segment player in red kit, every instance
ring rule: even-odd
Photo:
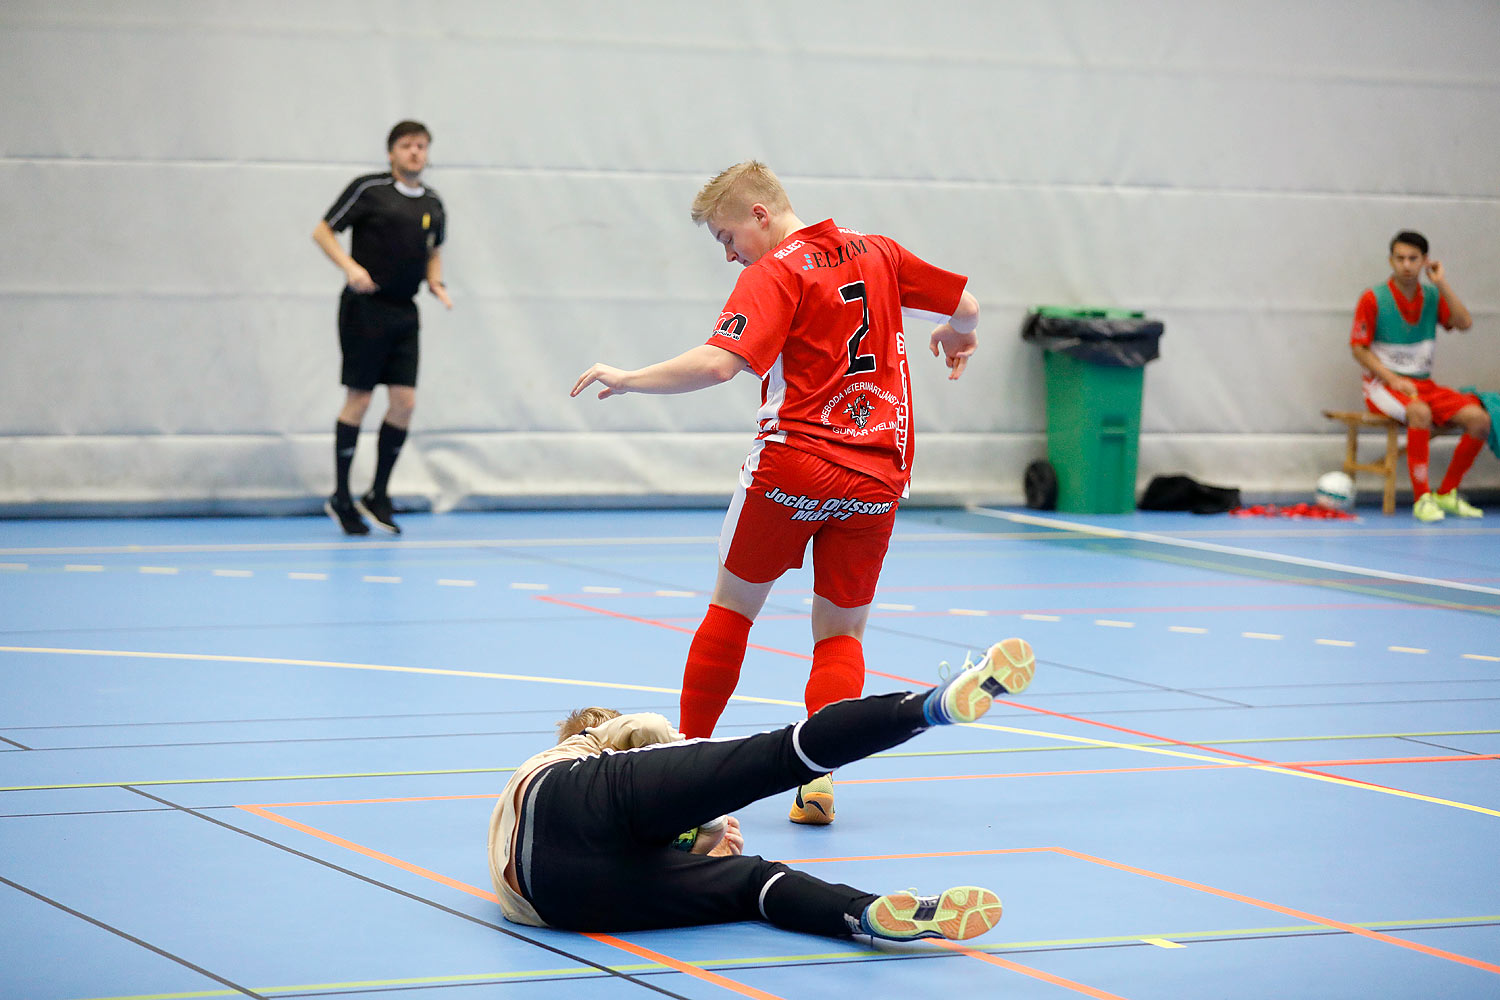
[[[945,357],[952,379],[959,378],[975,348],[979,307],[963,276],[929,265],[890,238],[843,228],[828,220],[807,226],[796,215],[779,180],[765,164],[748,160],[719,173],[694,199],[692,215],[743,269],[708,342],[669,360],[631,371],[597,363],[577,379],[573,397],[597,381],[600,399],[629,392],[681,393],[716,385],[747,369],[763,381],[758,434],[744,463],[720,533],[718,574],[708,611],[691,644],[683,682],[680,729],[687,738],[709,736],[737,685],[751,626],[777,578],[799,566],[811,540],[814,572],[813,661],[805,692],[807,713],[862,693],[865,671],[862,638],[899,503],[909,493],[913,431],[907,350],[902,329],[902,312],[938,322],[927,346]],[[834,819],[832,782],[824,775],[800,788],[790,814],[794,822],[825,824]]]

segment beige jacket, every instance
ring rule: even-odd
[[[684,739],[664,717],[655,713],[636,713],[617,717],[585,731],[531,757],[518,767],[502,793],[492,815],[489,828],[488,847],[491,876],[505,918],[513,922],[534,926],[546,926],[531,904],[505,881],[504,873],[514,851],[517,816],[525,789],[531,777],[540,769],[556,761],[581,759],[606,753]]]

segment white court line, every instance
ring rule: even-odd
[[[0,570],[7,571],[23,571],[28,569],[28,564],[24,563],[5,562],[0,564]]]
[[[1095,619],[1094,624],[1098,626],[1117,628],[1135,628],[1135,622],[1103,619]]]
[[[328,577],[327,573],[315,572],[289,572],[287,575],[289,579],[297,580],[318,581],[326,581]]]
[[[513,582],[509,585],[511,589],[535,591],[542,591],[547,590],[549,585],[544,583],[526,582]]]
[[[585,586],[581,589],[584,593],[599,594],[622,594],[622,588],[609,586]]]
[[[1025,613],[1020,616],[1023,620],[1046,622],[1061,622],[1061,616],[1047,614]]]
[[[891,603],[877,603],[876,608],[880,610],[895,611],[911,611],[915,610],[915,605]]]
[[[1242,637],[1260,640],[1279,640],[1284,639],[1282,635],[1276,634],[1257,632],[1246,631],[1241,633]]]
[[[1168,630],[1172,632],[1187,634],[1207,634],[1207,628],[1186,626],[1168,626]]]
[[[1401,653],[1416,654],[1425,654],[1429,652],[1429,649],[1401,646],[1392,645],[1388,647],[1388,651]]]
[[[677,597],[686,598],[696,596],[696,592],[692,591],[672,590],[656,590],[653,595],[661,597]]]
[[[69,572],[103,572],[104,568],[102,565],[82,564],[68,564],[64,566],[64,571]]]
[[[1464,653],[1461,657],[1468,659],[1472,659],[1481,661],[1496,662],[1500,662],[1500,656],[1495,656],[1480,654]]]
[[[1500,596],[1500,589],[1456,581],[1436,579],[1260,551],[1143,532],[1106,528],[1087,524],[970,506],[966,511],[982,516],[1108,538],[1134,539],[1166,545],[1241,556],[1398,582],[1422,584],[1439,588]]]
[[[472,587],[476,586],[476,581],[471,580],[453,579],[438,579],[437,584],[441,586],[466,587]]]
[[[1322,638],[1318,638],[1314,640],[1316,644],[1339,647],[1353,647],[1357,644],[1353,641]]]
[[[168,575],[177,575],[180,569],[176,567],[156,566],[139,566],[139,572],[143,574]]]
[[[402,582],[402,578],[398,576],[366,575],[362,577],[363,582],[386,584],[398,584]]]
[[[230,569],[216,569],[212,571],[214,576],[227,577],[244,578],[253,576],[253,572],[248,570]]]
[[[990,613],[984,610],[956,608],[950,608],[947,613],[951,615],[960,616],[986,616]]]
[[[581,537],[430,540],[405,539],[396,541],[363,538],[358,541],[235,543],[193,545],[185,544],[98,546],[14,547],[0,549],[0,556],[108,554],[317,552],[378,549],[427,550],[569,547],[595,547],[717,544],[718,534],[701,536]],[[991,533],[976,532],[922,533],[895,532],[892,536],[892,542],[951,543],[971,544],[976,541],[1022,539],[1033,537],[1027,532]]]

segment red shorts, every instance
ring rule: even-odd
[[[1434,426],[1440,427],[1449,423],[1460,410],[1467,406],[1481,404],[1477,396],[1461,393],[1427,379],[1409,378],[1417,389],[1417,400],[1427,404],[1431,411]],[[1395,392],[1377,379],[1366,377],[1363,382],[1366,404],[1370,411],[1388,416],[1404,424],[1406,420],[1406,408],[1409,398]]]
[[[740,484],[730,502],[719,540],[720,560],[728,571],[752,584],[773,581],[790,569],[801,568],[809,539],[813,541],[814,593],[842,608],[859,608],[872,602],[901,495],[880,481],[779,443],[757,441],[740,472]]]

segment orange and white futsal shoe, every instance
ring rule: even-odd
[[[861,929],[872,936],[892,940],[911,940],[923,938],[943,938],[951,940],[967,940],[989,931],[1001,920],[1002,904],[995,892],[980,887],[962,886],[949,889],[938,896],[919,896],[912,890],[880,896],[866,908],[861,920]]]
[[[827,825],[833,822],[835,818],[833,784],[829,775],[822,775],[798,788],[794,802],[789,812],[790,822],[807,825]]]
[[[930,696],[931,715],[938,721],[951,724],[973,722],[987,712],[994,698],[1002,694],[1019,694],[1029,686],[1035,673],[1035,657],[1031,646],[1023,639],[1009,638],[993,645],[978,664],[966,661],[963,670]]]

